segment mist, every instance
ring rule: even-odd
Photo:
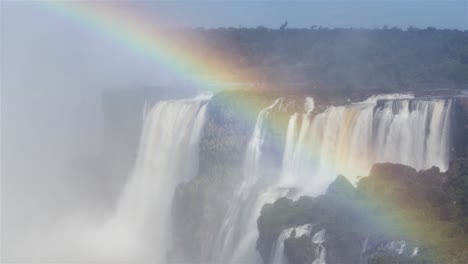
[[[2,256],[5,260],[22,259],[37,261],[26,253],[42,243],[47,244],[44,238],[54,232],[61,235],[60,231],[52,230],[70,214],[86,213],[104,215],[115,205],[115,198],[121,186],[112,187],[108,182],[110,178],[110,166],[103,143],[103,128],[102,97],[105,90],[140,90],[146,87],[174,85],[174,74],[142,56],[128,51],[126,47],[112,41],[108,37],[53,15],[37,2],[2,2],[1,45],[1,143],[1,174]],[[128,175],[132,169],[127,165],[120,174]],[[135,144],[131,157],[135,156],[137,146]],[[161,99],[165,96],[161,90]]]
[[[162,199],[155,201],[150,192],[164,193],[169,201],[197,179],[198,141],[206,143],[197,131],[197,144],[190,133],[192,123],[202,126],[208,98],[174,101],[151,112],[151,108],[162,100],[192,98],[210,89],[201,86],[191,77],[146,54],[144,50],[132,47],[107,32],[57,13],[39,2],[19,1],[1,1],[0,71],[1,143],[1,261],[48,262],[96,261],[145,262],[161,258],[169,253],[154,249],[153,242],[163,246],[165,239],[148,237],[146,233],[157,233],[162,228],[148,224],[164,222],[164,227],[177,224],[169,221],[171,204]],[[440,2],[430,2],[424,9],[418,0],[407,4],[398,2],[366,3],[347,1],[332,4],[323,2],[236,2],[119,2],[113,3],[113,8],[122,8],[154,23],[154,29],[166,29],[189,33],[182,46],[200,46],[201,56],[219,55],[223,65],[235,64],[240,71],[258,74],[272,86],[293,83],[296,76],[301,81],[318,80],[323,73],[282,67],[293,65],[288,59],[289,54],[280,48],[289,45],[284,41],[275,49],[266,50],[257,49],[258,54],[268,54],[264,66],[248,53],[250,47],[257,47],[255,37],[243,39],[233,37],[245,33],[270,32],[272,39],[284,40],[282,31],[272,33],[270,29],[278,29],[287,19],[291,28],[308,28],[317,24],[332,28],[377,28],[387,25],[405,28],[409,26],[447,28],[461,35],[468,29],[468,6],[465,1],[454,1],[445,5]],[[138,152],[138,144],[142,150],[149,148],[152,155],[162,157],[158,165],[168,163],[164,174],[182,178],[151,182],[157,189],[148,190],[144,198],[166,209],[162,221],[139,196],[145,180],[157,172]],[[366,51],[372,35],[366,31],[362,34],[337,33],[336,42],[351,43],[346,48]],[[177,159],[171,157],[184,154],[183,146],[167,152],[148,146],[155,142],[168,149],[180,143],[177,134],[190,148],[190,156]],[[157,116],[148,125],[161,135],[171,134],[170,141],[144,136],[145,117]],[[270,94],[262,98],[248,118],[255,120],[256,114],[274,100]],[[325,105],[352,101],[354,95],[347,94],[334,101],[323,96],[318,102]],[[241,133],[239,148],[247,144],[252,128],[243,125],[236,132]],[[189,124],[168,130],[158,124],[179,120]],[[355,55],[346,49],[336,49],[334,53],[337,66],[347,54]],[[464,63],[455,64],[458,80],[466,67]],[[180,117],[174,108],[190,109],[188,117]],[[468,83],[450,83],[450,88],[465,89]],[[130,216],[151,215],[141,224]],[[188,160],[188,169],[182,173],[179,165]],[[372,92],[354,91],[360,99]],[[234,166],[237,174],[243,169],[240,163]],[[308,89],[316,86],[316,82],[306,83]],[[273,116],[281,106],[271,107]],[[294,36],[299,30],[294,29],[286,33]],[[313,56],[320,57],[323,53],[318,49]],[[236,149],[235,154],[244,153],[244,149]],[[356,74],[349,74],[349,79],[358,78]],[[348,89],[340,86],[332,92]],[[234,133],[228,126],[223,132]],[[255,224],[257,219],[255,214],[250,221]],[[139,225],[144,226],[146,231],[137,230]],[[273,70],[263,72],[254,68]],[[131,175],[145,175],[141,179]],[[308,48],[298,45],[300,51]],[[348,66],[337,69],[346,71]],[[306,62],[297,65],[307,67]],[[132,195],[138,198],[124,198]]]

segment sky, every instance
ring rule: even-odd
[[[0,0],[0,50],[1,178],[2,240],[13,236],[30,221],[50,221],[49,215],[42,216],[44,205],[60,207],[70,205],[70,200],[62,199],[69,193],[70,181],[65,175],[70,174],[70,166],[77,157],[106,155],[100,144],[100,96],[103,90],[116,88],[137,89],[143,87],[178,83],[171,71],[130,50],[111,39],[79,23],[57,15],[42,6],[41,1],[18,1]],[[161,27],[251,27],[264,26],[277,29],[284,21],[290,22],[288,27],[305,28],[315,25],[330,27],[358,27],[371,28],[384,26],[405,28],[410,26],[424,28],[430,26],[438,28],[468,29],[468,1],[349,1],[173,1],[159,2],[153,1],[109,2],[159,22]]]
[[[468,1],[383,1],[379,0],[371,1],[335,1],[330,1],[157,1],[145,1],[134,3],[133,8],[145,11],[146,15],[158,17],[162,21],[168,21],[167,26],[186,27],[204,27],[208,28],[217,27],[251,27],[264,26],[277,29],[284,21],[288,21],[291,28],[307,28],[313,25],[332,27],[355,27],[372,28],[385,26],[406,28],[410,26],[424,28],[431,26],[438,28],[445,28],[468,29]]]

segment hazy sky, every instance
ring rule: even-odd
[[[468,1],[357,1],[349,0],[347,1],[173,1],[157,2],[146,1],[133,4],[138,8],[143,9],[150,15],[159,17],[163,21],[170,21],[168,25],[188,27],[192,26],[215,27],[221,26],[225,27],[234,26],[255,27],[261,25],[273,28],[279,27],[286,19],[291,27],[309,27],[313,25],[320,25],[330,27],[363,27],[368,28],[381,27],[385,25],[405,28],[409,26],[422,27],[433,26],[439,28],[447,28],[468,29]]]

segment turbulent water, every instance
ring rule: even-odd
[[[265,121],[274,109],[283,103],[284,99],[280,99],[259,113],[256,126],[246,153],[244,176],[244,181],[218,235],[218,244],[220,248],[215,249],[214,261],[237,263],[259,263],[259,256],[254,250],[258,232],[256,228],[256,220],[263,205],[288,194],[288,190],[300,188],[300,193],[314,196],[324,193],[329,184],[340,174],[344,175],[353,183],[357,183],[359,176],[367,176],[371,167],[376,162],[402,163],[418,169],[426,169],[437,165],[442,171],[448,168],[450,141],[450,117],[452,100],[448,99],[416,99],[406,94],[374,96],[360,103],[355,103],[344,106],[331,106],[321,113],[314,113],[315,104],[313,98],[305,98],[303,111],[291,115],[285,137],[282,171],[276,180],[262,178],[262,168],[259,164],[263,157],[262,149],[265,139]],[[291,229],[283,231],[271,258],[272,263],[284,263],[283,242],[291,232]],[[317,248],[315,263],[325,263],[326,250],[322,243],[326,232],[319,232],[314,237]]]

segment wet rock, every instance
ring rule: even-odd
[[[451,162],[449,170],[444,173],[435,167],[418,172],[409,166],[386,163],[374,165],[369,176],[362,178],[355,189],[343,176],[338,176],[328,189],[326,194],[315,198],[303,197],[296,202],[283,197],[272,204],[265,205],[258,222],[260,236],[256,247],[267,264],[273,247],[282,230],[305,223],[313,224],[315,228],[323,228],[327,231],[323,245],[326,250],[326,261],[333,264],[372,263],[466,263],[468,259],[468,250],[464,247],[468,242],[468,160],[458,159]],[[317,245],[313,243],[311,236],[288,237],[285,241],[284,253],[290,264],[312,263],[313,258],[317,256]],[[418,254],[413,253],[418,246]]]

